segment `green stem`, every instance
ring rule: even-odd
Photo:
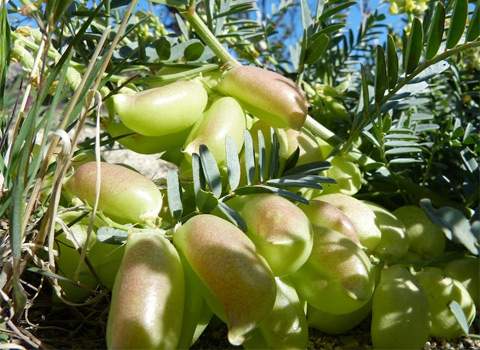
[[[191,25],[197,34],[204,42],[217,56],[223,63],[227,63],[234,67],[241,66],[241,63],[232,56],[228,51],[218,40],[213,34],[196,12],[194,7],[189,7],[186,11],[182,13],[185,18]]]

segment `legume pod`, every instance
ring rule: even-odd
[[[151,89],[134,94],[118,94],[113,96],[114,109],[118,114],[123,123],[132,130],[142,135],[149,136],[157,136],[175,133],[188,128],[200,117],[206,106],[208,101],[208,96],[206,91],[200,83],[189,81],[180,81],[161,87]]]
[[[138,173],[125,167],[119,165],[102,162],[100,164],[101,182],[98,209],[102,211],[112,219],[120,223],[140,223],[153,222],[157,217],[163,202],[162,196],[156,185],[149,179]],[[66,189],[90,205],[94,205],[97,167],[95,162],[89,162],[79,167],[70,178],[66,181],[65,186]]]
[[[176,349],[181,331],[185,289],[183,268],[178,254],[174,247],[161,233],[154,231],[133,232],[127,239],[125,254],[115,281],[107,325],[107,348],[112,349]]]
[[[285,128],[290,128],[299,130],[305,121],[308,111],[308,104],[305,93],[294,82],[283,76],[277,73],[256,67],[250,66],[241,66],[232,69],[224,74],[217,88],[220,92],[234,97],[239,100],[247,111],[258,118],[263,120],[274,127]]]
[[[276,294],[276,285],[273,273],[263,258],[256,253],[254,245],[242,231],[227,221],[216,216],[208,214],[203,214],[191,218],[174,233],[174,243],[185,257],[191,267],[204,283],[205,297],[213,312],[228,324],[228,339],[232,345],[241,345],[245,339],[245,335],[253,329],[269,315],[274,305]]]

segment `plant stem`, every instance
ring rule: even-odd
[[[241,63],[232,56],[228,51],[218,40],[213,34],[196,12],[194,7],[189,7],[186,11],[182,13],[185,18],[190,24],[198,35],[204,42],[217,56],[223,63],[227,63],[234,67],[241,66]]]

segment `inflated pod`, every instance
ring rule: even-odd
[[[155,88],[132,94],[117,94],[112,97],[115,110],[123,123],[130,129],[142,135],[149,136],[159,136],[179,132],[188,128],[200,117],[206,106],[208,101],[208,96],[206,91],[200,83],[191,81],[180,81],[161,87]]]
[[[178,254],[174,247],[161,233],[154,231],[144,231],[131,234],[127,239],[125,255],[115,281],[109,313],[106,334],[108,349],[173,349],[177,347],[181,331],[185,289],[183,268]]]
[[[57,273],[73,281],[80,261],[81,253],[74,247],[78,246],[83,248],[87,239],[87,231],[90,218],[86,217],[70,227],[68,233],[64,231],[55,237],[57,256],[56,262],[57,268]],[[61,287],[63,292],[68,300],[74,302],[80,302],[85,300],[91,293],[97,284],[96,280],[86,263],[84,261],[80,271],[78,282],[85,287],[83,288],[59,279],[58,283]],[[71,211],[58,216],[67,224],[74,221],[84,213],[78,211]],[[96,233],[92,232],[89,238],[88,249],[94,244]],[[60,230],[60,224],[55,227]]]
[[[195,342],[205,329],[213,315],[213,313],[208,306],[202,292],[203,285],[201,281],[190,266],[181,252],[179,254],[181,259],[185,277],[185,298],[182,322],[182,327],[177,349],[189,349]]]
[[[280,278],[276,278],[277,286],[277,294],[274,307],[272,311],[266,319],[256,329],[249,333],[248,338],[242,346],[246,349],[286,349],[291,350],[295,349],[302,350],[306,349],[308,345],[308,326],[305,311],[304,302],[300,301],[297,293],[287,276]]]
[[[316,199],[318,200],[310,200],[308,205],[299,202],[298,206],[307,216],[311,223],[320,226],[326,227],[342,233],[352,240],[354,243],[359,244],[359,239],[358,234],[353,223],[345,213],[332,204]]]
[[[391,212],[379,205],[368,201],[364,201],[374,212],[376,216],[376,223],[381,232],[381,239],[379,244],[376,248],[374,253],[382,260],[386,261],[400,258],[407,253],[408,249],[409,241],[402,222],[397,219]]]
[[[364,203],[353,197],[338,193],[324,195],[314,198],[323,201],[327,202],[335,206],[346,214],[352,221],[358,234],[360,243],[364,246],[369,254],[373,253],[380,242],[381,238],[381,232],[376,223],[376,216],[372,209],[370,208]]]
[[[423,210],[419,207],[411,205],[407,205],[394,210],[393,213],[404,225],[409,241],[409,250],[420,255],[424,258],[430,258],[435,257],[442,253],[445,249],[446,241],[445,235],[441,229],[429,219]]]
[[[125,251],[125,245],[117,245],[105,243],[96,240],[88,251],[87,256],[93,267],[102,285],[110,290],[113,289],[115,278],[120,267]]]
[[[318,138],[309,136],[303,132],[291,129],[286,130],[288,141],[288,150],[287,155],[290,156],[295,152],[298,147],[299,151],[299,157],[296,165],[301,165],[313,162],[318,161],[324,160],[328,155],[321,146],[319,142]]]
[[[225,163],[226,157],[226,152],[225,145],[227,136],[231,137],[235,143],[238,152],[240,152],[243,146],[244,136],[244,131],[246,127],[246,118],[243,110],[239,103],[234,98],[228,97],[216,99],[209,108],[198,121],[194,125],[185,142],[184,151],[187,161],[191,162],[192,153],[199,153],[199,148],[202,144],[206,145],[219,164]]]
[[[444,267],[444,271],[452,278],[461,282],[468,291],[472,298],[477,308],[480,308],[480,262],[479,257],[469,255],[451,261],[447,263]]]
[[[423,349],[429,334],[430,315],[428,305],[427,296],[419,282],[405,267],[397,266],[392,266],[383,269],[379,284],[376,289],[373,298],[372,309],[371,333],[373,349]]]
[[[305,264],[297,271],[290,275],[300,297],[316,308],[329,313],[338,314],[350,313],[364,306],[371,298],[375,285],[375,278],[373,266],[364,251],[346,236],[339,232],[325,227],[314,225],[314,243],[311,255]]]
[[[273,127],[284,128],[300,129],[304,123],[308,112],[308,103],[305,93],[294,82],[283,76],[277,73],[256,67],[250,66],[234,67],[224,74],[217,88],[220,92],[235,97],[249,113],[258,118],[263,120]]]
[[[138,173],[125,167],[119,165],[102,162],[100,164],[100,174],[101,182],[98,209],[102,211],[112,219],[120,223],[143,223],[155,221],[162,206],[163,201],[162,196],[156,185],[149,179]],[[96,186],[97,166],[96,162],[90,162],[79,167],[69,179],[65,183],[65,188],[83,201],[90,205],[94,205]]]
[[[146,136],[136,133],[120,122],[112,122],[106,126],[106,130],[111,137],[120,137],[116,141],[125,147],[139,154],[154,154],[167,151],[178,150],[182,148],[185,141],[190,131],[190,128],[174,133],[158,136]]]
[[[312,250],[313,242],[313,228],[307,216],[294,204],[288,200],[275,194],[254,194],[236,198],[229,202],[237,210],[244,220],[247,226],[247,235],[255,245],[258,253],[262,255],[270,266],[275,276],[281,276],[289,274],[299,269],[307,260]]]
[[[372,308],[372,299],[364,305],[351,313],[343,314],[334,314],[319,310],[311,305],[308,305],[307,310],[307,319],[309,327],[316,329],[328,334],[342,334],[352,329],[361,323],[369,314]]]
[[[469,326],[472,324],[476,314],[476,309],[473,301],[470,295],[464,286],[458,281],[447,276],[440,268],[432,267],[427,267],[415,275],[419,281],[427,295],[429,308],[431,315],[431,319],[430,336],[446,338],[455,338],[464,335],[463,331],[455,316],[448,306],[451,301],[456,301],[461,307],[466,317]]]
[[[228,339],[232,345],[241,345],[245,339],[245,335],[259,325],[268,315],[272,311],[276,295],[276,284],[272,271],[264,259],[256,253],[255,246],[241,230],[229,222],[216,216],[208,214],[203,214],[191,218],[174,233],[174,243],[204,284],[205,296],[207,301],[213,312],[228,324]]]

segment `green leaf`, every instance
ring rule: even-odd
[[[301,196],[293,193],[289,191],[279,188],[271,186],[261,185],[256,185],[254,186],[249,186],[238,188],[234,191],[237,195],[245,195],[259,193],[274,193],[279,195],[285,198],[301,202],[307,204],[310,202]]]
[[[386,151],[385,152],[386,155],[398,154],[409,153],[415,153],[422,152],[421,148],[417,147],[398,147],[396,148],[390,149]]]
[[[51,0],[47,2],[46,9],[46,17],[52,20],[53,24],[55,24],[60,18],[73,1],[74,0]]]
[[[8,22],[6,5],[3,1],[0,5],[0,71],[0,114],[2,114],[4,108],[5,102],[5,95],[6,79],[8,71],[10,61],[11,49],[11,35],[10,26]]]
[[[310,39],[310,40],[314,41],[318,38],[324,34],[327,35],[329,35],[345,27],[345,24],[339,23],[335,23],[337,24],[332,24],[320,30],[316,33],[311,36]]]
[[[279,151],[280,145],[278,139],[277,133],[273,127],[271,127],[270,130],[270,141],[271,139],[270,151],[269,160],[270,158],[269,171],[269,179],[274,178],[278,176],[280,161]]]
[[[331,164],[327,161],[315,161],[317,162],[313,162],[294,167],[288,170],[283,173],[283,177],[289,175],[304,175],[317,174],[320,172],[328,169],[331,168]]]
[[[443,35],[444,31],[445,21],[445,8],[441,2],[437,2],[435,8],[435,12],[428,31],[426,42],[426,59],[428,60],[433,58],[437,53],[441,45]]]
[[[375,102],[379,104],[382,100],[387,87],[388,80],[387,79],[387,71],[385,59],[385,55],[382,47],[377,44],[376,51],[376,55],[375,78],[374,86],[375,90]]]
[[[450,24],[447,34],[446,44],[446,48],[449,49],[455,47],[461,38],[465,30],[468,13],[468,0],[456,0],[455,6],[451,17]]]
[[[170,169],[167,174],[167,186],[168,204],[171,215],[174,219],[178,219],[181,215],[183,210],[180,181],[178,175],[174,170]]]
[[[227,135],[226,138],[226,160],[228,176],[229,185],[231,190],[235,190],[240,182],[241,172],[240,163],[237,149],[236,145],[234,141],[231,137]]]
[[[479,37],[480,35],[480,0],[477,0],[477,3],[475,9],[469,22],[466,37],[466,41],[468,42],[473,41]]]
[[[164,36],[163,36],[156,42],[155,47],[158,57],[161,61],[167,61],[171,57],[171,53],[172,43]]]
[[[308,32],[309,30],[313,25],[312,19],[312,15],[310,9],[306,0],[302,0],[300,1],[301,9],[301,17],[303,29],[302,32]]]
[[[469,221],[462,212],[457,209],[450,207],[443,207],[439,209],[435,209],[432,205],[430,199],[422,199],[419,203],[429,218],[441,228],[447,237],[449,239],[458,241],[474,255],[479,255],[478,242],[471,228]]]
[[[413,72],[417,67],[422,53],[423,43],[423,31],[422,24],[421,20],[417,17],[415,17],[412,23],[412,26],[410,34],[408,37],[406,50],[405,55],[404,68],[407,75]]]
[[[267,159],[264,136],[261,130],[258,130],[258,170],[260,182],[264,182],[262,181],[266,178],[267,166]]]
[[[121,245],[125,243],[127,239],[128,235],[128,232],[123,230],[117,229],[111,227],[105,226],[103,226],[98,229],[96,233],[96,238],[99,242],[104,243],[110,244]]]
[[[309,45],[307,47],[305,55],[305,61],[304,59],[305,64],[312,64],[316,63],[326,50],[327,47],[330,40],[328,36],[325,34],[323,34],[315,40]]]
[[[355,1],[350,1],[334,7],[330,7],[325,11],[322,14],[318,19],[318,21],[323,21],[332,17],[336,14],[353,5],[357,4],[357,2]]]
[[[222,190],[222,182],[220,172],[217,165],[215,158],[205,145],[200,145],[199,149],[200,153],[200,159],[202,167],[205,177],[207,183],[210,189],[217,198],[221,196]]]
[[[205,49],[204,45],[199,41],[195,41],[187,46],[184,51],[184,56],[187,61],[195,61],[199,59],[202,55],[204,53]]]
[[[396,52],[396,48],[393,37],[389,33],[387,36],[387,65],[388,81],[388,85],[389,89],[393,89],[396,86],[398,78],[398,57]]]
[[[300,152],[300,148],[298,146],[295,151],[292,154],[286,161],[284,169],[284,173],[295,167],[298,161]]]
[[[218,201],[218,209],[235,225],[240,228],[243,232],[247,232],[247,226],[245,222],[238,212],[237,212],[222,201]]]
[[[255,175],[255,156],[252,138],[248,130],[244,130],[244,152],[246,176],[247,180],[247,186],[254,182]]]
[[[464,312],[462,308],[457,301],[453,300],[448,305],[449,309],[451,310],[455,317],[458,323],[461,327],[464,334],[468,334],[469,332],[469,328],[468,321]]]

